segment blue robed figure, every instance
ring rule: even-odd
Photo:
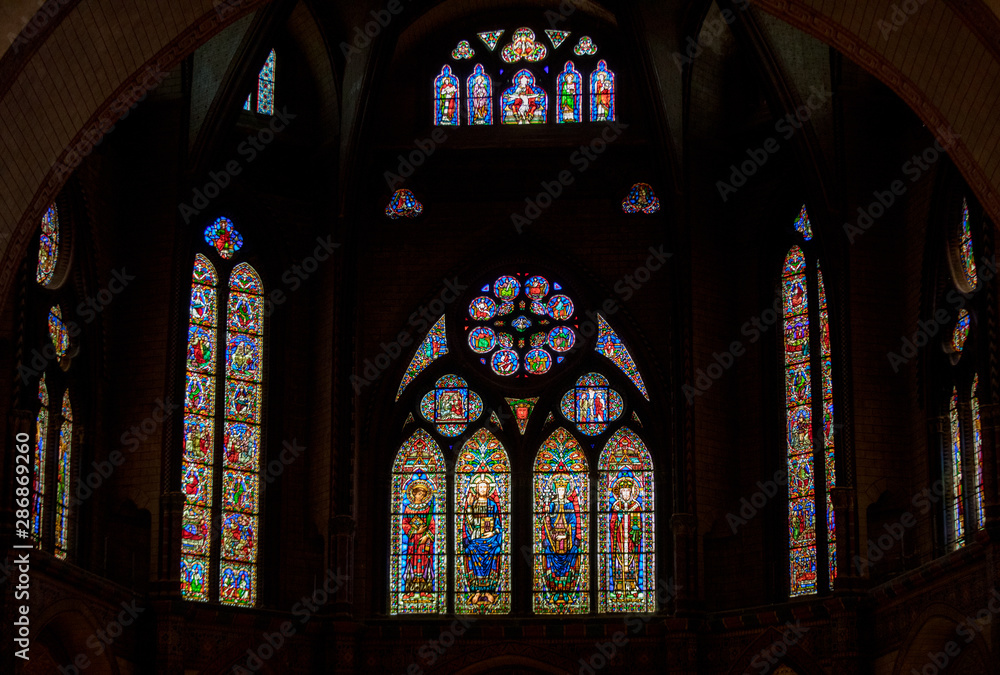
[[[548,513],[543,517],[545,537],[543,543],[546,565],[550,573],[546,579],[551,591],[572,591],[575,578],[575,571],[578,563],[579,541],[577,530],[577,511],[575,503],[567,497],[566,492],[569,481],[568,476],[560,475],[554,478],[552,483],[556,491],[555,499],[550,503]]]
[[[491,605],[497,600],[500,560],[503,539],[502,522],[497,493],[492,475],[483,473],[476,476],[470,483],[466,503],[466,512],[463,519],[462,540],[467,583],[471,594],[469,602],[473,604]]]

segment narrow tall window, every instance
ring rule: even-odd
[[[70,502],[70,488],[73,442],[73,415],[68,391],[65,391],[62,401],[62,421],[59,433],[56,469],[57,474],[55,512],[55,553],[58,558],[66,559],[69,546]]]
[[[39,381],[39,392],[40,406],[36,421],[36,439],[33,466],[33,537],[37,544],[41,545],[43,533],[45,493],[46,479],[47,438],[49,427],[49,397],[44,373]]]

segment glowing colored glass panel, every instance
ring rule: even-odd
[[[805,205],[803,204],[795,222],[794,225],[795,230],[801,234],[806,241],[810,241],[813,235],[810,220]]]
[[[56,266],[58,261],[60,229],[57,206],[53,203],[43,216],[41,223],[41,232],[39,238],[38,262],[36,272],[36,281],[44,286],[50,283],[54,277]]]
[[[597,54],[597,48],[592,39],[588,36],[582,36],[574,47],[573,52],[578,56],[585,56]]]
[[[977,287],[978,282],[978,278],[974,255],[971,230],[969,220],[969,212],[967,201],[963,198],[962,211],[962,218],[960,230],[960,244],[959,249],[961,264],[966,283],[971,291]]]
[[[504,47],[501,53],[502,59],[508,63],[515,63],[522,59],[532,63],[544,59],[547,55],[547,48],[539,41],[535,39],[535,34],[531,29],[523,27],[515,30],[512,36],[512,41]]]
[[[244,245],[242,235],[236,230],[232,220],[221,216],[205,228],[204,238],[207,243],[218,251],[219,255],[225,259],[231,259],[236,252]]]
[[[390,577],[390,614],[434,614],[447,612],[446,506],[447,496],[445,459],[439,446],[426,431],[419,429],[400,447],[393,465],[391,492]]]
[[[952,349],[955,353],[960,354],[964,348],[970,332],[971,318],[967,310],[963,309],[959,310],[958,320],[954,329],[951,342]]]
[[[397,392],[396,400],[398,400],[406,386],[416,378],[431,362],[448,353],[445,325],[445,317],[443,314],[432,327],[419,347],[405,372]]]
[[[494,51],[496,46],[504,31],[503,29],[499,30],[476,33],[478,36],[487,46],[490,51]]]
[[[583,86],[582,75],[576,70],[572,61],[567,61],[563,70],[557,77],[558,108],[556,121],[559,123],[576,122],[582,121],[583,111]]]
[[[602,433],[607,429],[609,423],[613,422],[621,416],[624,408],[623,400],[620,394],[609,387],[609,382],[605,377],[597,373],[588,373],[577,380],[575,387],[566,392],[561,401],[560,408],[563,415],[570,421],[574,422],[581,433],[592,436]]]
[[[656,612],[655,577],[654,477],[651,456],[642,440],[625,426],[612,435],[601,454],[598,466],[598,612]]]
[[[492,80],[481,64],[477,64],[467,79],[466,86],[468,95],[467,102],[468,109],[467,113],[469,125],[491,125],[493,121],[493,112],[492,107],[493,93]]]
[[[457,436],[464,432],[467,426],[479,418],[483,410],[483,405],[480,396],[470,389],[463,378],[448,374],[437,381],[434,388],[423,397],[420,404],[421,415],[428,421],[435,424],[438,432],[447,437]]]
[[[827,507],[827,522],[829,583],[832,589],[837,573],[835,513],[832,504],[831,491],[836,485],[835,454],[835,443],[833,421],[833,403],[831,349],[828,307],[823,276],[819,263],[817,263],[817,275],[821,353],[822,360],[820,364],[823,387],[824,427],[823,442],[826,477]],[[808,215],[806,221],[808,227]]]
[[[545,29],[544,31],[555,49],[559,48],[564,41],[569,37],[571,31],[561,31],[553,29]]]
[[[597,68],[592,74],[590,80],[591,103],[590,112],[590,121],[612,121],[616,119],[615,112],[615,101],[616,97],[615,86],[615,74],[609,70],[606,61],[602,59],[597,63]]]
[[[543,444],[536,455],[534,466],[533,497],[534,506],[533,543],[534,558],[533,609],[536,614],[586,614],[590,608],[589,533],[590,497],[587,460],[579,444],[567,430],[558,427]]]
[[[622,203],[622,209],[624,213],[631,214],[639,213],[652,214],[658,212],[660,208],[660,203],[652,187],[646,183],[635,183]]]
[[[259,427],[261,416],[264,306],[263,301],[263,285],[255,270],[245,262],[234,267],[230,276],[227,316],[225,375],[225,404],[224,409],[226,450],[223,457],[222,514],[222,539],[220,563],[220,601],[224,604],[252,606],[256,603],[256,564],[258,545],[259,501],[260,481],[258,473],[260,463],[250,464],[250,455],[256,455],[259,461]]]
[[[55,531],[55,555],[61,559],[66,559],[69,545],[70,489],[73,442],[73,415],[68,391],[65,391],[62,401],[62,422],[59,433],[56,469]]]
[[[411,218],[415,218],[421,214],[423,210],[423,206],[409,189],[398,189],[393,194],[386,206],[385,211],[385,215],[389,218],[394,220],[402,217]]]
[[[36,421],[35,449],[33,458],[32,509],[33,518],[32,525],[32,537],[40,547],[42,541],[44,517],[44,509],[46,486],[45,470],[46,466],[49,422],[49,400],[45,374],[43,373],[39,383],[39,392],[40,406]]]
[[[59,305],[54,305],[50,310],[48,318],[48,329],[50,337],[56,352],[57,356],[61,358],[65,356],[69,348],[70,343],[69,332],[63,319],[61,309]]]
[[[533,410],[538,401],[538,397],[522,399],[508,398],[505,399],[512,411],[520,434],[524,435],[528,421]]]
[[[595,350],[612,361],[623,371],[636,386],[646,399],[650,400],[642,378],[632,358],[627,349],[615,332],[602,316],[598,315],[598,337]]]
[[[455,464],[455,613],[490,614],[505,614],[510,612],[511,573],[510,569],[511,531],[510,505],[511,499],[510,466],[506,451],[498,439],[485,429],[480,429],[464,444]]]
[[[980,530],[985,524],[983,474],[983,468],[981,420],[980,408],[977,394],[978,384],[978,373],[974,378],[971,394],[971,411],[973,426],[973,439],[975,462],[975,503],[977,523]]]
[[[450,65],[444,65],[440,73],[434,80],[434,124],[438,126],[458,126],[460,122],[459,118],[460,102],[459,79],[453,74]]]
[[[512,78],[512,85],[503,91],[501,98],[501,124],[538,124],[546,122],[547,116],[547,94],[543,89],[535,84],[535,77],[529,70],[523,69],[516,72]]]
[[[787,452],[787,467],[789,475],[789,523],[790,593],[792,597],[815,593],[817,589],[817,562],[815,516],[815,484],[813,467],[812,420],[812,399],[808,343],[810,331],[806,290],[805,261],[800,248],[796,246],[786,256],[782,278],[784,321],[785,408],[788,431]]]
[[[467,40],[460,40],[451,54],[453,59],[457,60],[470,59],[476,54]]]
[[[958,412],[958,402],[957,391],[953,389],[949,407],[950,447],[948,470],[949,493],[948,498],[948,509],[950,525],[949,540],[953,549],[961,548],[965,542],[965,528],[963,452],[962,448],[961,429]]]
[[[271,49],[266,61],[258,76],[258,89],[257,112],[261,114],[272,115],[274,110],[275,77],[276,57],[275,50]]]

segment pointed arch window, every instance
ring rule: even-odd
[[[256,90],[251,92],[246,99],[243,109],[247,111],[256,110],[257,114],[274,115],[274,109],[276,58],[276,53],[273,48],[269,53],[264,65],[258,74]]]

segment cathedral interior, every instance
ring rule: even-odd
[[[1000,673],[1000,311],[995,254],[1000,201],[1000,6],[992,0],[8,0],[0,8],[0,370],[0,514],[1,672],[190,675],[317,673],[589,675],[596,673],[930,675]]]

